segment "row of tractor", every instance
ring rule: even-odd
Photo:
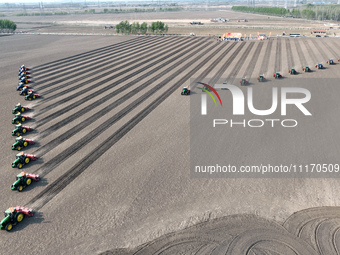
[[[12,120],[12,124],[16,124],[15,128],[12,132],[12,136],[18,136],[15,141],[11,149],[20,151],[24,148],[35,143],[33,139],[24,138],[21,136],[33,130],[33,128],[28,126],[23,126],[22,123],[32,119],[29,115],[23,115],[23,113],[31,110],[28,106],[22,106],[19,102],[11,112],[16,115]],[[5,211],[5,218],[0,221],[0,229],[4,229],[8,231],[12,230],[13,226],[22,221],[26,217],[33,216],[33,209],[19,206],[11,207]],[[31,82],[28,68],[23,65],[19,70],[19,82],[17,89],[21,95],[25,96],[25,100],[31,101],[39,97],[29,85],[26,85]],[[30,185],[32,182],[36,182],[40,180],[40,176],[36,174],[22,172],[16,176],[16,180],[11,186],[11,190],[16,190],[20,192],[26,187]],[[12,164],[12,168],[18,168],[20,169],[31,162],[37,160],[36,155],[31,154],[27,154],[22,151],[16,157]]]
[[[191,91],[189,87],[189,86],[182,88],[181,95],[190,95]],[[243,86],[247,85],[249,84],[249,80],[245,77],[240,80],[240,85]],[[283,78],[283,75],[279,72],[275,72],[273,75],[274,78],[277,79]],[[262,82],[266,81],[264,74],[262,74],[258,76],[257,79],[258,82]],[[294,68],[292,68],[288,70],[288,72],[289,74],[294,75],[298,74],[298,71]],[[312,72],[311,68],[308,66],[304,66],[306,67],[302,67],[302,71],[305,72]],[[333,58],[331,58],[325,62],[330,65],[334,65],[335,63]],[[324,67],[322,63],[317,63],[315,66],[315,68],[319,69],[323,69]],[[203,88],[203,91],[209,91],[209,90],[205,85]],[[340,58],[339,57],[338,62],[340,62]],[[224,82],[224,84],[227,84],[227,82]]]

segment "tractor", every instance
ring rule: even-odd
[[[12,184],[11,189],[12,190],[17,190],[20,192],[26,187],[30,185],[32,182],[32,181],[36,182],[40,180],[40,176],[39,175],[28,173],[22,172],[16,176],[16,181]]]
[[[258,82],[263,82],[267,79],[263,76],[265,75],[259,75],[257,78]]]
[[[311,72],[311,68],[310,70],[309,66],[305,66],[307,67],[303,67],[302,70],[305,72]]]
[[[18,112],[12,120],[12,124],[17,124],[27,121],[25,120],[29,120],[31,119],[30,117],[25,115],[21,115],[20,111],[19,114]]]
[[[33,216],[33,209],[23,207],[19,206],[15,206],[17,207],[11,207],[5,211],[5,217],[0,223],[0,229],[2,230],[4,229],[8,231],[12,230],[13,226],[20,222],[24,219],[25,215],[26,217],[30,217]]]
[[[17,126],[16,124],[16,128],[12,131],[12,136],[13,136],[17,135],[18,137],[22,135],[23,134],[24,134],[29,131],[31,131],[34,129],[28,126],[22,126],[20,122]]]
[[[293,68],[289,70],[289,72],[292,76],[293,75],[297,74],[297,70],[296,72],[295,68]]]
[[[242,80],[240,82],[241,85],[243,86],[248,84],[248,80],[247,82],[246,78],[242,78]]]
[[[278,79],[284,77],[278,72],[277,72],[272,76],[276,79]]]
[[[30,154],[26,154],[23,152],[22,152],[18,154],[17,153],[15,161],[11,164],[12,168],[14,168],[16,167],[20,169],[26,164],[27,164],[31,161],[35,161],[37,159],[36,155]]]
[[[331,65],[335,64],[333,59],[329,59],[328,61],[327,59],[327,64]]]
[[[314,66],[318,69],[323,69],[324,68],[322,63],[319,63]]]
[[[23,148],[28,146],[29,145],[33,145],[35,142],[31,139],[26,139],[21,136],[17,138],[16,139],[16,140],[14,144],[13,144],[11,149],[13,150],[17,150],[19,151]]]
[[[190,89],[188,87],[184,87],[182,90],[181,95],[190,95]]]
[[[21,105],[19,102],[12,111],[13,115],[14,114],[27,111],[30,110],[29,108],[25,106],[21,106]]]

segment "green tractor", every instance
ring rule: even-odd
[[[17,154],[15,159],[11,166],[14,168],[16,167],[20,169],[26,164],[27,164],[31,161],[33,161],[37,159],[36,155],[30,154],[25,154],[24,152],[20,152],[22,153]]]
[[[14,109],[12,111],[13,114],[15,114],[23,112],[30,110],[29,108],[25,106],[21,106],[21,104],[19,103],[16,105],[15,105]]]
[[[184,87],[182,90],[181,95],[190,95],[190,89],[188,87]]]
[[[27,121],[25,120],[29,120],[31,119],[30,117],[25,115],[21,115],[20,111],[19,113],[15,114],[15,116],[12,120],[12,124],[17,124]]]
[[[257,78],[258,82],[263,82],[267,79],[263,76],[265,75],[259,75]]]
[[[240,82],[241,86],[247,85],[248,84],[248,80],[247,82],[246,78],[242,78],[242,80]]]
[[[292,76],[293,75],[297,74],[297,72],[295,68],[293,68],[289,70],[289,72]]]
[[[4,229],[8,231],[12,230],[13,226],[20,222],[24,219],[25,216],[29,217],[33,216],[33,211],[32,209],[19,206],[15,207],[11,207],[5,211],[5,217],[0,223],[0,229],[2,230]]]
[[[11,189],[12,190],[17,190],[20,192],[27,186],[29,186],[32,182],[32,181],[36,182],[40,180],[40,176],[39,175],[28,173],[22,172],[16,176],[16,181],[12,184]]]
[[[16,140],[14,144],[13,144],[11,149],[13,150],[17,150],[19,151],[23,148],[28,146],[29,145],[33,145],[35,142],[31,139],[26,139],[21,136],[17,138],[16,139]]]
[[[303,67],[302,70],[305,72],[311,72],[311,70],[309,66],[305,66],[307,67]]]

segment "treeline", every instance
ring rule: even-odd
[[[309,5],[296,8],[291,11],[292,16],[298,18],[312,19],[323,20],[329,20],[340,21],[340,7],[339,5],[327,6],[314,6],[310,4]]]
[[[15,31],[17,27],[15,23],[12,21],[5,19],[0,19],[0,31],[3,32],[13,32]]]
[[[44,16],[61,15],[67,15],[70,13],[61,11],[59,12],[34,12],[26,13],[28,12],[24,13],[17,13],[13,15],[17,16]]]
[[[115,26],[116,32],[116,33],[129,34],[146,34],[147,32],[148,31],[152,33],[167,33],[168,31],[168,26],[162,22],[161,21],[153,22],[152,23],[148,28],[148,26],[146,22],[141,23],[140,25],[139,22],[134,22],[131,24],[127,21],[121,21],[120,23]]]
[[[274,7],[257,7],[239,6],[234,6],[233,5],[232,10],[237,11],[247,12],[263,14],[281,16],[285,16],[290,11],[284,8]]]
[[[297,18],[313,19],[324,20],[329,20],[340,21],[340,6],[336,5],[328,6],[315,6],[311,4],[307,4],[309,5],[302,6],[295,8],[290,11],[290,10],[284,8],[274,7],[259,7],[237,6],[233,6],[231,10],[238,11],[256,13],[269,15],[282,16],[289,16]]]
[[[156,11],[165,12],[169,12],[180,11],[184,9],[181,7],[168,7],[166,8],[140,8],[122,9],[107,9],[107,8],[103,10],[103,13],[129,13],[146,12],[158,12]]]
[[[17,16],[46,16],[59,15],[90,14],[97,14],[118,13],[124,13],[155,12],[159,11],[162,12],[166,12],[179,11],[183,9],[184,8],[178,7],[171,7],[167,8],[141,8],[121,9],[108,9],[106,8],[101,11],[100,11],[93,9],[86,10],[79,12],[81,11],[69,12],[62,11],[56,12],[33,12],[17,13],[13,15]]]

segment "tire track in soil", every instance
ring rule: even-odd
[[[131,44],[129,43],[133,43],[136,41],[143,40],[140,38],[132,38],[132,39],[122,42],[107,46],[94,50],[89,51],[75,55],[61,59],[57,60],[34,67],[34,72],[40,72],[53,67],[61,63],[66,63],[69,61],[74,61],[81,58],[94,55],[98,53],[104,52],[108,50],[112,50],[113,48],[118,47],[125,44],[126,43]]]
[[[309,54],[312,58],[315,63],[317,60],[317,58],[315,54],[314,53],[314,52],[311,47],[308,43],[309,40],[304,40],[304,45],[306,46],[307,50],[309,53]]]
[[[109,71],[103,74],[99,74],[109,68],[112,68],[116,66],[118,62],[122,61],[122,63],[126,63],[125,66],[126,66],[128,61],[130,61],[129,64],[134,64],[139,61],[145,59],[146,51],[151,49],[150,48],[146,48],[141,51],[136,53],[137,52],[132,52],[121,57],[116,57],[102,63],[100,63],[96,66],[89,65],[89,68],[73,73],[69,76],[64,76],[57,80],[51,82],[38,88],[40,89],[51,88],[42,94],[46,95],[51,94],[60,89],[62,89],[77,82],[87,79],[92,76],[92,80],[95,80],[110,73]],[[167,40],[163,43],[158,43],[157,46],[154,46],[153,49],[158,49],[167,44]],[[172,43],[168,43],[169,47],[184,40],[177,41],[173,41]],[[69,81],[56,87],[50,87],[63,82],[65,81]],[[111,71],[114,72],[115,70],[119,70],[122,68],[121,66]],[[46,99],[41,100],[41,103],[48,100],[48,98],[44,98]],[[73,77],[76,79],[70,80],[70,76],[72,79]],[[136,56],[141,58],[136,59]],[[127,49],[131,51],[131,48]],[[85,72],[92,71],[88,73]],[[144,57],[140,57],[141,56],[145,56]],[[86,73],[84,76],[84,72]],[[150,56],[150,54],[147,55]],[[153,43],[151,46],[152,47]]]
[[[335,51],[329,43],[326,42],[329,40],[325,40],[323,41],[326,47],[333,55],[333,57],[334,61],[338,60],[338,53],[335,52]],[[336,47],[338,47],[337,45]]]
[[[137,43],[132,43],[129,45],[123,46],[117,49],[112,50],[99,55],[94,58],[89,58],[89,60],[84,61],[80,62],[78,61],[75,63],[69,63],[62,65],[61,69],[59,69],[57,73],[51,74],[40,75],[35,81],[41,83],[45,83],[56,78],[56,77],[65,76],[69,74],[76,74],[74,69],[79,70],[77,73],[82,72],[84,76],[89,75],[85,72],[96,69],[94,64],[104,62],[108,62],[111,60],[112,56],[116,56],[115,59],[118,58],[117,54],[118,52],[120,56],[124,52],[132,49],[136,51],[141,47],[165,41],[169,41],[169,39],[165,40],[144,41]],[[50,86],[48,84],[43,86],[39,87],[39,89],[43,89]],[[46,77],[48,79],[41,79]],[[92,68],[87,67],[93,67]],[[126,55],[122,56],[123,57]]]
[[[109,112],[148,86],[152,83],[161,78],[170,71],[177,66],[183,61],[179,60],[168,68],[153,78],[146,81],[135,89],[124,95],[120,98],[110,104],[99,112],[94,114],[76,126],[71,129],[67,131],[44,146],[40,147],[35,153],[36,154],[42,155],[57,146],[64,141],[68,139],[85,128],[90,124],[102,117]],[[85,112],[99,106],[104,103],[106,99],[112,98],[112,94],[116,95],[124,91],[120,88],[119,93],[114,91],[103,98],[99,100],[98,100],[68,117],[57,123],[49,128],[46,132],[41,135],[41,137],[45,137],[49,135],[50,132],[53,132],[73,121],[74,119],[79,118],[82,112]],[[145,75],[147,77],[156,70],[162,68],[158,66]],[[124,90],[128,88],[133,85],[136,81],[133,81],[125,85]],[[167,61],[170,63],[177,59],[177,56],[172,57],[174,58]],[[190,49],[185,53],[185,51],[183,54],[189,53]],[[196,46],[190,48],[194,49]],[[222,49],[223,47],[219,48]]]
[[[298,54],[301,64],[302,62],[302,67],[304,67],[308,64],[307,63],[306,59],[302,51],[301,45],[300,44],[300,40],[294,40],[295,45],[297,49]]]
[[[219,57],[212,62],[209,67],[204,69],[202,73],[200,73],[200,75],[191,82],[190,86],[191,88],[195,88],[197,86],[197,82],[200,81],[209,75],[214,69],[223,59],[237,44],[240,45],[240,43],[234,42],[222,53],[221,50],[217,50],[219,55]],[[216,76],[216,80],[219,80],[222,75],[226,69],[226,64],[223,64],[214,76]],[[129,207],[132,208],[133,208],[134,201],[135,203],[137,199],[133,200]],[[236,52],[240,52],[240,46],[236,51]],[[149,183],[144,184],[147,186],[148,184]],[[229,64],[232,62],[228,62]],[[215,55],[215,53],[212,54]],[[244,45],[243,43],[243,45],[242,48]]]
[[[319,44],[313,39],[309,40],[311,41],[316,49],[320,52],[322,56],[325,60],[325,62],[328,58],[327,54],[325,52]]]
[[[274,72],[282,71],[281,68],[281,64],[282,48],[282,41],[279,37],[277,40],[277,45],[275,59],[275,70]]]
[[[213,85],[218,81],[229,65],[230,65],[231,61],[228,60],[231,58],[228,58],[228,59],[222,66],[209,82],[209,84]],[[224,53],[223,54],[224,56],[228,54],[238,43],[234,42],[229,46],[228,51],[227,51]],[[214,66],[218,64],[221,60],[219,58],[215,60],[217,62],[212,64],[214,65]],[[209,74],[208,72],[207,75]]]
[[[92,90],[98,88],[101,84],[106,83],[113,79],[118,78],[119,76],[126,75],[124,74],[131,71],[138,70],[122,78],[120,82],[124,81],[142,72],[147,69],[152,67],[156,64],[170,57],[177,52],[179,52],[188,46],[186,45],[191,43],[191,40],[189,43],[184,41],[182,44],[178,44],[174,46],[171,50],[176,49],[176,51],[168,54],[164,56],[164,53],[162,52],[155,56],[152,56],[155,53],[147,55],[152,57],[145,59],[145,57],[140,57],[145,61],[132,66],[128,63],[114,70],[116,71],[126,67],[130,67],[127,69],[125,69],[120,72],[113,75],[99,82],[97,82],[90,86],[86,88],[87,92]],[[35,114],[38,116],[52,109],[57,105],[59,105],[74,99],[82,96],[82,94],[76,93],[64,98],[57,102],[51,105],[48,105]],[[105,90],[112,88],[118,84],[118,82],[114,82],[104,88],[100,89],[96,94],[105,92]],[[78,84],[58,94],[60,96],[68,93],[72,91],[80,86],[79,84]],[[95,77],[97,78],[92,78],[81,83],[81,86],[86,85],[90,82],[96,81],[99,78]],[[112,70],[100,75],[103,76],[108,75],[114,71]],[[155,59],[161,57],[163,57],[151,63],[150,64],[150,60]],[[137,67],[149,63],[148,65],[140,69]],[[89,99],[92,98],[92,95],[89,95],[85,98]],[[56,116],[57,111],[51,115]],[[82,98],[83,103],[85,103],[84,98]],[[41,121],[36,124],[44,123]],[[183,46],[179,49],[177,47],[179,46]],[[57,96],[51,96],[54,98]],[[201,43],[200,41],[196,43]]]
[[[251,77],[257,62],[263,46],[263,42],[258,42],[257,49],[256,47],[255,52],[245,71],[243,75],[243,77],[249,77],[249,81]]]
[[[197,63],[195,67],[188,72],[177,82],[169,88],[161,95],[151,103],[113,134],[104,142],[98,146],[81,160],[78,163],[52,183],[25,205],[33,205],[35,202],[39,204],[33,207],[38,211],[55,196],[90,166],[94,162],[135,126],[141,121],[159,105],[173,93],[186,81],[191,77],[207,62],[214,56],[215,56],[224,45],[213,52],[213,54],[209,54],[203,61],[202,59],[207,53],[215,48],[215,44],[208,48],[204,45],[199,48],[186,57],[187,60],[205,48],[207,49],[189,62],[186,66],[190,67]],[[146,93],[136,100],[127,107],[121,115],[125,115],[140,104],[150,97],[153,94]],[[157,85],[157,89],[160,89],[173,80],[177,76],[187,70],[183,68],[181,71],[170,76]],[[74,145],[60,154],[55,158],[62,158],[68,156],[70,150],[73,152]],[[103,124],[109,127],[116,121],[116,117],[107,121]],[[58,165],[59,159],[53,159],[54,163]],[[82,147],[81,143],[76,145]]]
[[[286,47],[287,55],[288,65],[288,69],[294,68],[295,65],[293,56],[292,51],[291,45],[290,42],[291,41],[288,37],[288,39],[286,39]]]
[[[228,82],[233,84],[236,77],[241,67],[244,63],[244,62],[240,60],[246,59],[247,56],[253,47],[254,46],[254,42],[250,42],[247,47],[243,54],[241,55],[240,59],[236,64],[229,75],[226,79]],[[229,66],[232,61],[234,61],[239,52],[242,50],[245,45],[245,43],[243,43],[230,57],[227,62],[231,62],[227,65]]]
[[[265,51],[265,54],[263,59],[262,66],[260,70],[260,74],[264,74],[268,69],[268,66],[271,52],[273,41],[274,40],[269,40],[268,44]]]
[[[336,60],[340,58],[340,52],[337,53],[333,48],[338,49],[339,49],[339,45],[333,40],[331,40],[333,46],[334,47],[330,46],[327,48],[330,49],[334,55],[334,58],[336,58]]]
[[[107,113],[139,92],[148,86],[153,82],[168,73],[174,68],[181,63],[181,59],[163,71],[159,74],[148,80],[144,82],[136,88],[110,104],[99,112],[93,115],[79,124],[75,127],[68,131],[64,133],[46,145],[39,148],[35,153],[36,154],[43,155],[45,150],[46,152],[69,138],[74,135],[76,129],[81,130],[87,126],[103,116]],[[134,80],[126,84],[122,87],[108,94],[76,112],[71,115],[48,128],[48,129],[40,134],[41,139],[45,137],[78,118],[85,112],[89,111],[95,108],[109,100],[114,96],[116,96],[132,86],[141,78],[139,77]],[[154,73],[158,70],[170,64],[178,58],[178,56],[174,56],[166,62],[154,68],[147,73],[143,74],[143,78],[147,77]],[[197,45],[194,45],[181,54],[185,54],[194,49]],[[71,105],[66,107],[67,112],[75,107]],[[77,102],[80,104],[83,102],[83,98]],[[108,90],[105,90],[101,93],[104,93]],[[208,46],[208,43],[204,44]]]

